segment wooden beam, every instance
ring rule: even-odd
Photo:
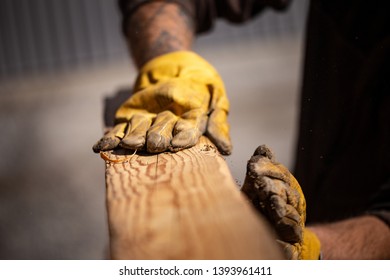
[[[108,220],[110,232],[110,250],[112,259],[281,259],[282,256],[270,231],[263,219],[250,207],[239,191],[224,160],[217,151],[215,146],[204,136],[196,147],[175,153],[165,153],[153,155],[128,154],[124,149],[101,153],[102,158],[106,160],[106,183]]]

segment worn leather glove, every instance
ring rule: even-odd
[[[123,148],[135,150],[145,148],[148,152],[157,153],[168,150],[175,151],[194,146],[202,134],[206,134],[223,154],[230,154],[232,147],[229,134],[229,126],[227,120],[229,105],[222,80],[216,70],[205,60],[195,53],[188,51],[180,51],[170,53],[154,58],[144,65],[140,71],[134,89],[133,95],[119,107],[115,117],[116,126],[93,146],[95,152],[113,149],[119,146]]]
[[[319,259],[320,253],[320,243],[316,235],[312,232],[305,228],[306,210],[306,204],[304,196],[300,186],[297,181],[287,168],[275,161],[272,152],[264,145],[258,147],[248,163],[246,176],[242,190],[249,198],[255,207],[263,214],[267,217],[279,237],[278,241],[281,245],[288,259]]]

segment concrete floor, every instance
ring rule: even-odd
[[[91,150],[92,146],[101,135],[103,123],[103,97],[111,96],[120,90],[130,88],[135,76],[135,71],[127,59],[120,62],[95,65],[91,67],[68,72],[35,76],[3,82],[0,86],[0,130],[3,134],[0,141],[0,259],[101,259],[107,257],[108,237],[104,199],[105,192],[104,179],[104,162]],[[226,159],[238,184],[243,181],[247,160],[258,145],[267,143],[274,151],[279,161],[291,168],[295,141],[301,54],[301,40],[297,39],[263,42],[254,40],[229,44],[202,44],[201,39],[194,48],[217,68],[225,81],[231,103],[230,119],[234,149],[233,155]]]

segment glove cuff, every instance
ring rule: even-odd
[[[305,229],[303,235],[303,239],[301,255],[301,259],[304,260],[319,260],[321,257],[321,245],[320,241],[317,236],[314,232],[306,228]]]
[[[165,64],[175,65],[180,66],[185,66],[192,65],[201,66],[206,68],[211,69],[216,72],[217,72],[213,66],[202,57],[196,53],[192,51],[182,50],[184,51],[176,51],[167,53],[153,58],[146,63],[141,67],[140,72],[141,73],[153,70],[158,66]]]

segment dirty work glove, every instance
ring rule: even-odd
[[[151,153],[159,153],[167,150],[176,151],[194,146],[198,141],[201,135],[205,133],[223,154],[230,154],[232,148],[229,133],[229,126],[227,120],[229,105],[222,80],[216,70],[205,60],[195,53],[188,51],[180,51],[170,53],[154,58],[144,65],[140,71],[134,89],[133,95],[119,107],[115,117],[116,126],[93,146],[95,152],[113,149],[119,146],[123,148],[135,150],[144,148]]]
[[[276,231],[279,238],[278,241],[281,245],[288,259],[319,259],[320,253],[320,243],[316,235],[312,232],[305,228],[306,210],[306,202],[302,191],[297,181],[286,167],[276,162],[272,153],[265,145],[258,147],[248,163],[246,176],[242,190],[249,198],[253,204],[269,221]]]

